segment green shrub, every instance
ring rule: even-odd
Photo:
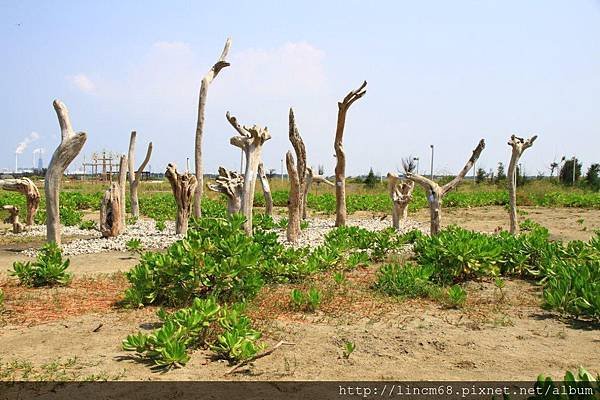
[[[377,273],[377,279],[375,285],[376,289],[386,294],[391,296],[411,298],[428,297],[433,294],[436,288],[430,281],[433,271],[432,266],[422,266],[409,263],[403,265],[393,264],[388,264],[381,267]]]
[[[86,230],[92,230],[97,229],[97,225],[95,221],[89,220],[83,220],[79,225],[79,229]]]
[[[461,307],[466,303],[467,294],[465,290],[461,286],[457,285],[453,285],[448,289],[446,293],[448,305],[456,308]]]
[[[67,270],[70,263],[69,259],[63,260],[60,248],[54,243],[50,243],[43,246],[39,253],[35,262],[13,262],[13,271],[10,271],[10,275],[17,276],[21,284],[32,287],[60,285],[66,285],[72,280],[72,275]]]

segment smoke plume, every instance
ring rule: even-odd
[[[36,132],[31,132],[24,140],[20,142],[15,150],[15,154],[22,154],[24,150],[28,147],[29,144],[39,139],[39,134]]]

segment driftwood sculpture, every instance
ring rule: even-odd
[[[273,201],[270,186],[264,167],[262,160],[258,166],[258,176],[260,180],[265,200],[265,214],[271,216],[272,216],[273,212]]]
[[[122,191],[120,185],[117,183],[113,182],[108,189],[107,189],[101,202],[100,211],[100,231],[103,237],[115,237],[121,234],[124,229],[122,214]]]
[[[177,206],[176,231],[177,234],[186,234],[187,232],[189,219],[192,209],[193,196],[198,183],[195,176],[187,172],[183,174],[178,173],[175,165],[170,163],[167,167],[165,174],[170,183]]]
[[[426,191],[428,201],[430,210],[430,218],[431,222],[430,229],[431,235],[435,235],[439,233],[441,225],[441,206],[442,198],[449,192],[455,188],[464,178],[467,173],[472,167],[485,147],[485,143],[482,138],[478,145],[474,150],[470,158],[457,176],[453,180],[442,186],[440,186],[432,180],[408,171],[405,172],[407,178],[421,185]]]
[[[208,187],[212,191],[224,194],[227,198],[227,203],[228,213],[231,214],[238,213],[241,208],[241,202],[244,178],[243,176],[234,171],[229,171],[223,167],[219,167],[219,175],[215,180],[215,184],[209,184]]]
[[[294,158],[290,150],[286,155],[286,163],[290,184],[290,190],[288,200],[288,217],[287,240],[290,242],[296,242],[300,234],[300,221],[303,211],[304,195],[305,191],[307,170],[306,161],[306,152],[304,143],[300,135],[296,125],[293,111],[290,107],[289,116],[289,139],[293,147],[296,154],[296,161],[294,164]]]
[[[152,154],[153,146],[152,142],[149,143],[144,160],[135,172],[135,157],[136,131],[132,131],[131,133],[128,154],[128,161],[130,193],[131,213],[134,218],[139,218],[139,209],[138,188],[142,174],[148,163]]]
[[[346,225],[347,212],[346,207],[345,182],[345,164],[346,166],[345,153],[343,147],[343,135],[345,124],[346,115],[349,108],[352,103],[364,96],[366,92],[365,88],[368,82],[364,81],[362,85],[357,89],[348,93],[344,99],[338,103],[338,114],[335,139],[334,143],[335,155],[337,160],[335,169],[336,191],[336,219],[335,226],[337,227]]]
[[[194,216],[197,218],[201,217],[201,200],[203,192],[203,171],[202,148],[202,141],[205,118],[205,110],[208,88],[211,83],[223,68],[227,67],[231,64],[225,60],[231,44],[231,39],[228,37],[221,55],[219,59],[205,75],[201,82],[199,97],[198,112],[195,142],[195,174],[198,183],[194,195]]]
[[[126,224],[126,193],[127,171],[127,156],[123,155],[120,157],[119,172],[118,182],[120,193],[120,204],[121,208],[120,212],[121,220],[121,232],[125,230]]]
[[[410,180],[402,182],[398,175],[393,173],[388,173],[387,175],[389,192],[393,204],[392,209],[392,225],[397,231],[399,228],[399,222],[406,219],[408,215],[408,206],[412,198],[412,194],[414,187],[414,182]]]
[[[227,112],[226,117],[230,123],[239,134],[241,136],[235,136],[230,139],[231,144],[242,149],[245,155],[246,163],[242,195],[241,208],[242,214],[247,218],[244,227],[245,233],[252,236],[252,209],[258,168],[261,158],[262,147],[265,141],[269,140],[271,137],[266,127],[261,127],[254,125],[251,127],[240,125],[234,117]]]
[[[34,218],[40,203],[40,192],[34,183],[28,178],[20,178],[16,179],[0,179],[0,189],[22,193],[26,197],[27,203],[27,211],[26,224],[31,226],[34,222]]]
[[[9,215],[4,221],[6,223],[11,223],[13,228],[12,232],[16,234],[20,233],[24,231],[24,226],[19,220],[19,207],[12,205],[4,205],[3,208],[4,210],[8,211]]]
[[[511,157],[508,169],[508,175],[509,205],[510,231],[513,235],[519,232],[516,202],[517,165],[522,154],[525,150],[532,146],[538,135],[536,135],[526,140],[522,138],[512,135],[508,143],[508,145],[512,147]]]
[[[311,186],[313,182],[318,184],[323,183],[330,186],[335,186],[335,184],[331,182],[321,175],[315,175],[313,170],[311,167],[307,167],[306,170],[307,171],[306,176],[306,181],[304,186],[303,201],[302,215],[302,219],[307,219],[307,208],[308,196]]]
[[[75,133],[72,128],[67,108],[60,100],[54,100],[53,105],[56,112],[61,130],[61,142],[53,154],[45,176],[45,185],[47,237],[47,242],[54,242],[60,246],[61,238],[59,204],[59,196],[62,177],[67,167],[80,152],[85,142],[87,137],[85,132],[81,132]]]

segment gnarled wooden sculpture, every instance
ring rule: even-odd
[[[263,191],[263,193],[265,200],[265,214],[271,216],[273,212],[273,201],[269,183],[264,167],[262,160],[258,166],[258,176],[260,180]]]
[[[27,203],[27,210],[26,225],[33,225],[35,215],[39,206],[40,200],[40,192],[34,183],[28,178],[20,178],[16,179],[0,179],[0,189],[22,193],[26,197]]]
[[[53,105],[56,112],[61,130],[61,142],[54,152],[48,167],[45,177],[45,184],[47,239],[48,242],[54,242],[59,246],[61,242],[61,235],[59,205],[59,196],[62,177],[67,167],[80,152],[85,142],[87,137],[85,132],[81,132],[75,133],[72,128],[67,108],[60,100],[54,100]]]
[[[508,169],[508,179],[507,181],[509,193],[509,207],[510,231],[513,235],[519,232],[516,202],[516,171],[519,160],[523,152],[527,149],[532,146],[538,135],[536,135],[526,140],[526,139],[518,137],[513,134],[507,144],[512,147],[511,157]]]
[[[186,234],[187,232],[190,214],[192,210],[192,203],[195,190],[198,183],[195,176],[187,172],[183,174],[178,173],[175,165],[170,163],[167,167],[165,174],[166,178],[169,180],[177,206],[176,231],[177,234]]]
[[[122,215],[122,191],[120,185],[114,181],[106,191],[101,202],[100,211],[100,231],[103,237],[115,237],[122,233],[124,227]]]
[[[139,209],[138,188],[142,174],[150,159],[153,148],[152,142],[149,143],[144,160],[143,160],[136,172],[135,167],[135,147],[137,134],[135,130],[131,132],[128,154],[129,183],[130,187],[130,193],[131,213],[134,218],[139,218]]]
[[[24,231],[24,226],[19,220],[19,207],[12,205],[4,205],[3,208],[4,210],[8,211],[9,215],[3,222],[12,224],[13,228],[13,233],[17,234]]]
[[[209,184],[208,187],[212,191],[224,194],[227,198],[227,206],[229,215],[239,212],[241,208],[241,202],[244,178],[243,176],[234,171],[229,171],[223,167],[219,167],[219,174],[216,178],[214,184]]]
[[[245,155],[246,161],[241,207],[242,214],[247,218],[244,227],[245,233],[252,236],[252,209],[258,168],[261,158],[262,147],[265,141],[269,140],[271,136],[268,131],[267,127],[261,127],[254,125],[251,127],[240,125],[234,117],[227,111],[226,118],[239,134],[241,136],[235,136],[230,139],[231,144],[242,149]]]
[[[441,202],[443,197],[460,183],[479,157],[485,146],[485,142],[482,138],[478,145],[474,150],[470,158],[457,176],[453,180],[442,186],[431,180],[420,175],[415,174],[409,171],[405,172],[407,178],[421,185],[426,191],[428,201],[430,210],[430,231],[431,235],[435,235],[439,233],[441,225]]]
[[[414,182],[410,180],[403,182],[397,174],[393,173],[388,173],[387,175],[389,192],[393,204],[392,211],[392,225],[397,231],[399,228],[399,221],[407,218],[408,214],[408,205],[412,198],[412,194],[414,187]]]
[[[348,93],[342,101],[338,103],[338,114],[334,147],[336,158],[335,176],[336,182],[336,219],[335,226],[337,227],[346,225],[347,210],[346,209],[345,178],[345,164],[346,166],[345,153],[343,147],[343,135],[347,111],[352,103],[364,96],[366,92],[365,88],[368,82],[364,81],[362,85],[357,89]]]
[[[198,219],[201,215],[201,200],[203,192],[203,171],[202,148],[202,141],[205,117],[205,110],[208,88],[210,84],[223,68],[227,67],[231,64],[225,60],[228,54],[232,39],[228,38],[221,55],[219,59],[204,76],[201,82],[199,96],[198,113],[195,140],[195,171],[196,179],[198,183],[194,195],[194,216]]]

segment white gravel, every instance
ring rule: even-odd
[[[167,221],[165,230],[161,232],[156,229],[155,221],[148,219],[139,220],[133,225],[128,225],[126,231],[120,236],[113,238],[102,238],[99,232],[95,230],[83,230],[76,227],[62,227],[63,236],[85,236],[85,238],[77,239],[62,245],[63,255],[71,255],[100,253],[106,251],[127,251],[126,244],[130,239],[139,239],[143,250],[166,248],[184,236],[175,234],[175,225],[173,221]],[[293,246],[308,246],[315,247],[323,244],[326,233],[333,229],[335,223],[334,218],[308,218],[308,228],[302,230],[300,240]],[[382,220],[378,218],[357,218],[349,217],[347,221],[349,226],[358,226],[373,231],[381,230],[390,226],[391,222],[389,218]],[[46,236],[46,227],[42,225],[37,225],[20,234],[15,234],[6,231],[3,235],[17,237]],[[404,233],[414,229],[425,230],[421,224],[413,220],[401,221],[399,233]],[[276,231],[281,242],[287,245],[292,245],[286,241],[286,230],[278,227]],[[23,251],[23,255],[36,256],[37,249],[31,248]]]

